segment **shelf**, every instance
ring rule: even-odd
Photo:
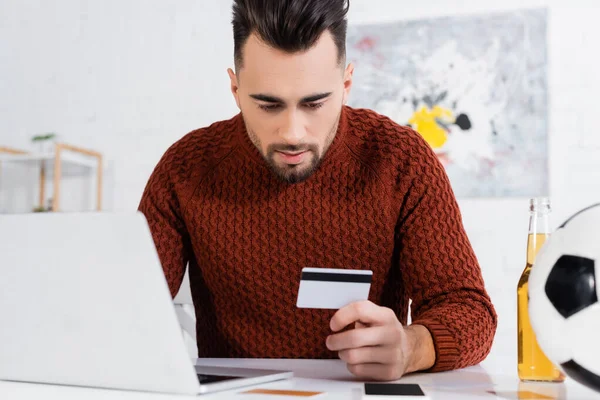
[[[39,176],[39,202],[42,207],[46,207],[46,183],[53,183],[53,195],[51,209],[55,211],[60,211],[60,202],[61,192],[60,188],[61,178],[71,176],[83,176],[96,175],[97,208],[99,212],[102,208],[103,163],[103,155],[95,151],[62,143],[55,143],[53,152],[47,152],[31,153],[13,148],[0,146],[0,167],[4,164],[38,169]],[[55,172],[55,166],[57,158],[60,162]]]
[[[84,155],[65,151],[61,154],[62,174],[67,177],[72,176],[88,175],[96,170],[97,166],[97,160]],[[52,177],[54,168],[55,155],[51,153],[44,154],[40,153],[16,154],[6,154],[0,153],[0,163],[8,166],[8,163],[15,164],[24,165],[28,167],[40,167],[41,163],[44,162],[47,177]]]

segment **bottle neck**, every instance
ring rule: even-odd
[[[532,211],[530,215],[529,228],[529,234],[547,234],[551,233],[550,229],[549,218],[549,211]]]
[[[534,264],[535,258],[538,252],[550,234],[550,221],[549,223],[550,205],[548,200],[540,200],[532,199],[530,209],[529,231],[527,247],[527,264]]]

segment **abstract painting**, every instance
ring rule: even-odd
[[[409,125],[423,136],[445,168],[457,197],[529,197],[548,194],[547,135],[547,9],[528,9],[482,15],[471,15],[364,25],[348,25],[347,60],[356,66],[349,106],[372,109],[403,125]]]

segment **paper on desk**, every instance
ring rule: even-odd
[[[262,389],[254,389],[241,393],[244,394],[255,394],[272,395],[281,396],[304,397],[311,397],[319,395],[324,392],[301,391],[293,390],[284,390]]]

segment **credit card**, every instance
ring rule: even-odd
[[[351,303],[359,301],[368,300],[371,284],[373,272],[369,270],[334,269],[316,268],[304,268],[302,272],[297,301],[297,308],[330,309],[340,309]]]

